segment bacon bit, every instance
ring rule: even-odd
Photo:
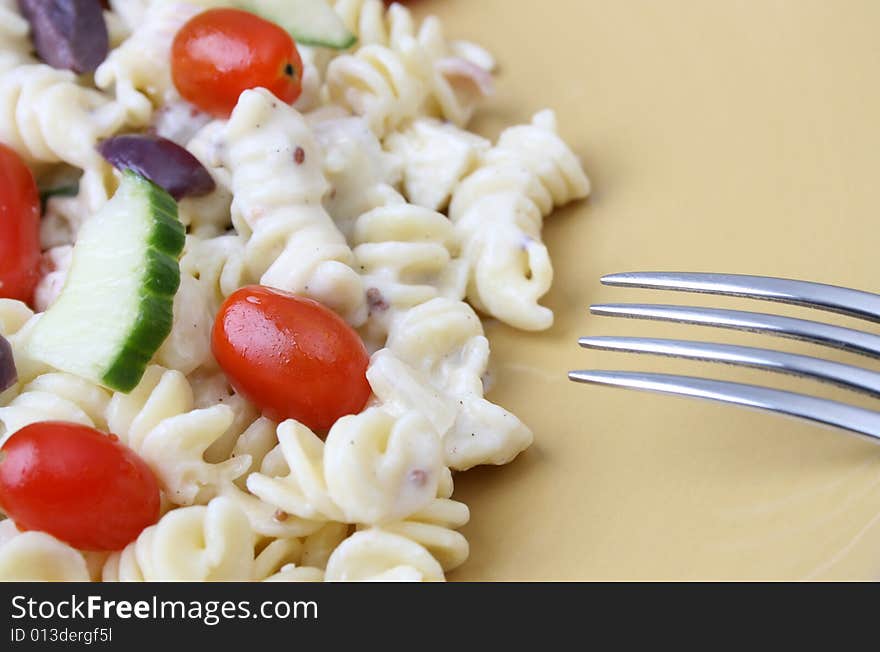
[[[283,522],[287,520],[290,514],[282,510],[278,509],[273,513],[273,519],[279,522]]]
[[[367,302],[370,309],[370,311],[376,310],[381,312],[386,310],[390,307],[379,289],[375,288],[369,288],[366,293]]]
[[[448,57],[439,60],[436,64],[436,69],[454,86],[466,91],[465,86],[469,86],[479,96],[487,97],[494,92],[494,81],[491,73],[471,62],[459,57]]]
[[[296,164],[301,165],[305,160],[305,152],[303,148],[298,146],[294,152],[294,160]]]

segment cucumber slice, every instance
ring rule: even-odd
[[[341,18],[325,0],[239,0],[237,4],[241,8],[277,24],[291,34],[297,43],[343,50],[352,46],[358,38],[347,29]]]
[[[128,169],[115,196],[80,228],[67,281],[59,297],[40,319],[31,337],[29,349],[32,356],[58,369],[78,375],[115,390],[128,392],[138,384],[150,360],[170,332],[172,324],[172,303],[180,281],[178,258],[184,245],[185,231],[177,216],[177,205],[168,193]]]

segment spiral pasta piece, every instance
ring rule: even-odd
[[[268,475],[283,475],[286,471],[276,432],[277,425],[263,416],[252,423],[237,438],[230,457],[247,459],[250,463],[245,473],[240,476],[232,483],[224,485],[220,491],[222,495],[234,501],[246,514],[252,529],[259,536],[269,538],[296,538],[307,537],[323,528],[326,521],[305,519],[284,511],[248,492],[246,483],[247,477],[256,472],[262,472]]]
[[[377,136],[382,137],[405,122],[421,114],[430,90],[429,82],[430,72],[429,64],[414,38],[403,38],[397,50],[373,44],[362,47],[352,54],[341,55],[332,60],[328,66],[326,84],[329,99],[363,117]]]
[[[129,394],[115,393],[108,404],[106,413],[108,428],[141,456],[154,471],[167,498],[176,505],[190,505],[196,502],[205,502],[218,494],[249,468],[251,460],[245,455],[214,463],[205,460],[205,453],[211,445],[228,434],[237,417],[231,405],[217,404],[201,409],[196,408],[192,387],[182,373],[153,365],[148,368],[138,386]]]
[[[491,72],[494,62],[489,54],[474,44],[463,43],[453,47],[445,38],[441,23],[435,16],[429,16],[422,24],[418,37],[419,44],[430,63],[431,75],[428,114],[440,117],[460,127],[465,126],[470,120],[481,101],[493,93],[494,84]],[[460,52],[476,53],[461,57]]]
[[[86,582],[91,580],[86,561],[79,551],[43,532],[35,531],[19,532],[11,520],[7,519],[0,522],[0,581],[4,582],[19,581],[17,582],[50,581]]]
[[[451,471],[444,467],[437,489],[436,497],[420,510],[409,515],[403,520],[372,527],[382,531],[400,535],[417,543],[426,549],[441,565],[445,573],[458,567],[467,560],[469,553],[469,545],[466,538],[456,530],[467,524],[470,516],[468,507],[462,503],[451,499],[454,490]]]
[[[552,110],[543,110],[534,115],[530,124],[514,126],[507,129],[502,133],[495,148],[487,155],[487,164],[517,163],[527,169],[538,178],[543,194],[532,197],[545,216],[554,208],[587,196],[590,191],[590,183],[577,156],[559,136],[556,115]]]
[[[181,276],[180,284],[173,303],[173,315],[171,331],[156,354],[155,361],[160,365],[189,374],[198,369],[216,366],[211,349],[211,334],[216,313],[227,296],[246,283],[245,262],[245,239],[237,235],[223,235],[205,239],[189,234],[180,263]]]
[[[219,496],[207,504],[187,507],[168,512],[156,524],[145,529],[136,540],[121,551],[111,555],[103,567],[102,581],[248,581],[254,577],[254,537],[244,513],[231,501]]]
[[[438,561],[445,572],[455,569],[467,560],[469,553],[469,545],[466,538],[455,529],[465,526],[469,520],[469,510],[465,504],[446,498],[437,498],[423,509],[413,514],[405,520],[380,526],[382,530],[403,536],[421,545]]]
[[[247,489],[263,502],[298,518],[319,522],[330,521],[371,524],[400,520],[426,506],[435,495],[443,470],[440,438],[429,422],[415,412],[395,417],[378,408],[370,408],[360,414],[343,417],[331,428],[325,443],[304,426],[290,419],[278,426],[278,455],[266,455],[260,473],[252,473],[247,480]]]
[[[311,121],[312,127],[322,152],[323,167],[330,189],[324,198],[324,206],[344,236],[350,239],[355,220],[366,211],[394,200],[399,195],[394,189],[400,179],[401,160],[397,155],[384,152],[380,143],[363,118],[348,116],[343,117],[334,116]]]
[[[361,414],[344,417],[333,426],[327,438],[324,454],[324,469],[329,496],[343,511],[345,521],[359,523],[382,523],[401,519],[425,507],[436,494],[443,467],[443,453],[439,436],[428,421],[418,413],[411,412],[398,419],[378,408],[370,408]]]
[[[184,374],[188,374],[212,360],[210,335],[214,319],[214,312],[211,305],[211,298],[200,281],[186,274],[181,274],[179,287],[173,300],[172,327],[170,332],[155,355],[155,361],[160,365],[178,370]]]
[[[325,581],[410,581],[441,582],[445,580],[442,568],[438,562],[423,546],[404,536],[375,529],[371,529],[357,532],[345,540],[334,550],[328,562],[325,577]]]
[[[590,186],[576,156],[557,134],[554,114],[550,110],[535,114],[531,124],[511,128],[505,131],[479,168],[461,182],[454,192],[449,211],[450,219],[454,222],[463,257],[471,262],[471,275],[467,294],[468,300],[481,310],[515,327],[526,330],[548,329],[553,321],[553,312],[537,302],[551,287],[553,272],[548,252],[541,240],[542,219],[556,206],[588,195]]]
[[[338,0],[334,7],[350,31],[358,36],[358,53],[366,47],[381,46],[406,57],[416,56],[422,61],[420,76],[424,81],[425,104],[419,108],[425,113],[443,118],[461,127],[469,121],[479,101],[492,92],[491,72],[494,67],[494,59],[476,44],[465,42],[450,43],[445,37],[440,20],[430,15],[418,27],[409,9],[396,2],[386,9],[381,0]],[[361,112],[353,102],[352,107],[357,113]]]
[[[50,372],[41,375],[23,386],[21,392],[5,406],[0,408],[0,445],[10,436],[27,425],[44,421],[64,421],[101,429],[107,429],[104,413],[110,399],[109,393],[91,382],[70,374],[61,372]]]
[[[532,443],[533,436],[530,430],[513,414],[484,398],[482,379],[488,366],[489,346],[477,314],[464,302],[439,297],[411,309],[393,321],[386,347],[373,355],[366,375],[374,392],[385,408],[396,414],[416,409],[429,420],[443,439],[446,465],[457,470],[465,470],[479,464],[506,464]]]
[[[319,147],[302,116],[293,108],[284,104],[265,89],[256,89],[243,92],[227,124],[224,163],[231,174],[234,197],[232,217],[251,229],[245,253],[248,273],[262,284],[309,296],[329,306],[354,325],[361,324],[366,317],[366,300],[361,279],[351,267],[352,252],[321,203],[328,186],[323,174]]]
[[[223,437],[215,441],[205,452],[205,460],[214,463],[218,463],[232,456],[238,441],[251,426],[260,419],[259,409],[234,390],[224,372],[216,368],[204,368],[190,375],[188,380],[193,390],[194,408],[203,409],[219,405],[225,405],[231,408],[234,416],[234,421]]]
[[[363,331],[368,342],[383,345],[393,319],[407,310],[439,296],[460,299],[464,296],[468,271],[466,262],[453,258],[456,245],[453,227],[445,216],[428,209],[407,203],[397,195],[390,201],[361,215],[356,221],[351,238],[356,263],[363,276],[369,307],[368,321]]]
[[[337,0],[333,7],[351,33],[357,36],[357,47],[376,45],[399,47],[401,39],[414,37],[416,33],[415,22],[409,10],[398,3],[387,9],[381,0]]]
[[[213,315],[225,299],[237,289],[248,282],[245,254],[246,239],[238,235],[223,235],[205,239],[191,236],[187,238],[184,252],[180,262],[181,276],[185,275],[198,280],[200,287],[207,297],[210,309]]]
[[[112,134],[122,126],[126,116],[121,106],[111,101],[100,92],[80,86],[72,72],[53,68],[44,64],[35,63],[16,66],[0,74],[0,141],[10,146],[29,164],[63,162],[87,169],[101,159],[94,148],[99,140]]]
[[[279,425],[277,430],[279,455],[269,456],[264,461],[260,472],[248,476],[247,489],[265,503],[271,505],[287,514],[291,514],[299,518],[317,522],[344,520],[343,510],[330,498],[324,471],[324,442],[305,426],[293,420],[287,420]]]
[[[455,126],[432,118],[418,118],[401,130],[390,134],[385,140],[384,144],[387,150],[395,154],[403,161],[403,191],[408,200],[414,204],[434,210],[444,210],[455,188],[461,180],[475,170],[481,162],[482,157],[491,147],[489,141]]]
[[[308,565],[303,562],[305,543],[307,539],[276,539],[268,542],[256,556],[255,565],[254,580],[259,581],[323,581],[323,569]]]
[[[323,571],[331,553],[347,536],[349,527],[345,524],[330,522],[312,534],[299,539],[295,538],[280,538],[267,541],[255,558],[254,579],[258,581],[269,581],[276,582],[323,581]]]

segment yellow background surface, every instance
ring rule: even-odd
[[[589,317],[590,302],[627,301],[713,305],[804,315],[807,311],[761,303],[601,287],[597,280],[604,273],[638,270],[724,271],[803,278],[880,291],[878,199],[880,164],[880,38],[880,3],[873,0],[600,0],[421,0],[413,8],[444,18],[449,35],[477,40],[496,54],[501,65],[497,94],[476,119],[477,129],[494,137],[503,126],[524,121],[544,106],[556,109],[563,134],[581,156],[595,187],[591,200],[554,214],[546,222],[545,237],[555,262],[556,280],[546,303],[556,311],[556,325],[546,333],[524,334],[490,323],[496,384],[490,396],[522,417],[535,430],[536,445],[509,467],[479,469],[457,477],[456,495],[471,506],[471,559],[450,578],[462,580],[671,579],[872,579],[880,575],[880,447],[840,432],[729,407],[570,383],[565,372],[575,368],[644,369],[756,382],[872,405],[871,401],[806,381],[726,367],[580,350],[576,337],[589,334],[664,336],[750,344],[819,355],[880,369],[870,360],[790,341],[709,329]],[[815,312],[812,316],[848,325],[854,321]]]

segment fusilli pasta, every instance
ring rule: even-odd
[[[437,582],[444,581],[443,570],[437,560],[422,546],[406,537],[381,530],[372,529],[357,532],[343,542],[335,549],[328,562],[325,577],[326,581],[420,581]]]
[[[102,577],[103,581],[246,581],[254,578],[254,537],[244,513],[231,501],[219,496],[207,504],[186,507],[170,511],[161,518],[158,523],[145,529],[136,540],[121,551],[110,555],[103,569]]]
[[[460,181],[478,167],[482,157],[491,147],[489,141],[448,123],[430,118],[419,118],[397,132],[391,134],[385,139],[384,146],[403,161],[403,190],[408,200],[414,204],[434,210],[444,210],[455,188]]]
[[[330,100],[343,106],[365,119],[370,127],[378,136],[383,137],[405,122],[421,114],[429,93],[430,66],[425,55],[413,37],[405,37],[398,45],[397,49],[375,44],[365,45],[352,54],[341,55],[332,60],[328,66],[326,85]]]
[[[404,61],[419,60],[420,69],[418,75],[425,83],[418,110],[441,117],[461,126],[468,122],[479,100],[492,92],[491,72],[495,62],[488,53],[474,44],[465,42],[448,43],[444,35],[440,21],[434,16],[427,17],[418,28],[410,11],[399,3],[392,4],[387,11],[380,0],[338,0],[334,7],[349,29],[358,36],[360,49],[382,46],[402,56]],[[356,100],[348,103],[356,113],[362,113],[360,102]],[[381,97],[380,85],[374,85],[374,92]],[[351,62],[340,56],[350,70]],[[395,88],[401,88],[400,84],[394,82]],[[361,72],[360,79],[365,79],[365,74]]]
[[[476,313],[465,303],[441,297],[433,299],[406,312],[392,323],[386,348],[374,354],[367,375],[374,393],[391,412],[396,413],[416,409],[424,414],[443,438],[446,465],[458,470],[465,470],[479,464],[505,464],[530,445],[533,438],[531,431],[514,415],[483,397],[482,376],[487,370],[489,346]]]
[[[11,520],[0,521],[0,581],[55,581],[86,582],[91,580],[86,560],[80,552],[46,533],[37,531],[19,532]]]
[[[397,197],[398,193],[394,189],[400,179],[400,159],[395,155],[384,152],[379,141],[361,117],[334,117],[310,121],[323,154],[323,167],[330,189],[324,199],[323,204],[344,236],[350,239],[354,221],[363,213]]]
[[[42,421],[63,421],[80,424],[106,430],[104,412],[111,396],[105,390],[77,376],[60,372],[48,372],[37,377],[23,386],[21,392],[5,406],[0,408],[0,445],[10,436],[25,426]]]
[[[223,487],[244,473],[250,465],[250,459],[246,456],[235,457],[216,463],[205,461],[205,452],[214,443],[225,436],[235,422],[235,411],[230,405],[219,403],[207,408],[196,409],[192,388],[185,376],[178,371],[150,366],[138,386],[129,394],[115,393],[107,406],[107,427],[143,458],[154,471],[167,498],[176,505],[190,505],[196,502],[202,503],[220,493]]]
[[[227,126],[224,161],[231,174],[234,197],[232,210],[251,230],[245,253],[247,271],[264,285],[304,294],[329,306],[353,324],[361,324],[366,316],[366,298],[360,278],[351,267],[353,254],[321,203],[328,186],[323,174],[319,148],[305,121],[296,110],[282,103],[263,88],[243,92]]]
[[[113,133],[121,127],[125,119],[123,108],[96,90],[79,85],[74,74],[69,71],[56,69],[41,63],[17,65],[0,76],[0,110],[3,116],[0,120],[0,141],[10,146],[27,162],[32,164],[63,162],[87,169],[101,160],[94,146],[101,139]]]
[[[546,246],[541,241],[542,220],[554,207],[589,194],[589,182],[576,156],[557,134],[555,116],[552,111],[543,111],[535,115],[531,124],[510,128],[502,134],[496,146],[485,156],[484,163],[458,185],[451,200],[449,215],[455,226],[463,256],[471,262],[471,275],[467,297],[480,310],[525,331],[549,328],[553,320],[552,310],[538,304],[538,300],[548,291],[552,281],[553,272]]]
[[[464,295],[468,272],[466,262],[454,259],[455,238],[452,226],[446,217],[431,210],[407,203],[398,195],[384,205],[362,214],[357,220],[351,236],[357,267],[364,277],[369,307],[369,319],[363,331],[368,342],[383,345],[392,320],[406,310],[439,296],[461,299]]]
[[[307,428],[294,421],[283,422],[278,428],[278,441],[283,460],[273,459],[276,469],[270,469],[264,459],[263,470],[248,477],[247,486],[250,492],[266,503],[302,519],[317,521],[336,521],[352,523],[379,523],[400,520],[422,508],[435,496],[442,469],[442,455],[439,436],[424,418],[412,412],[396,418],[378,408],[371,408],[358,415],[343,417],[331,429],[325,444]]]

